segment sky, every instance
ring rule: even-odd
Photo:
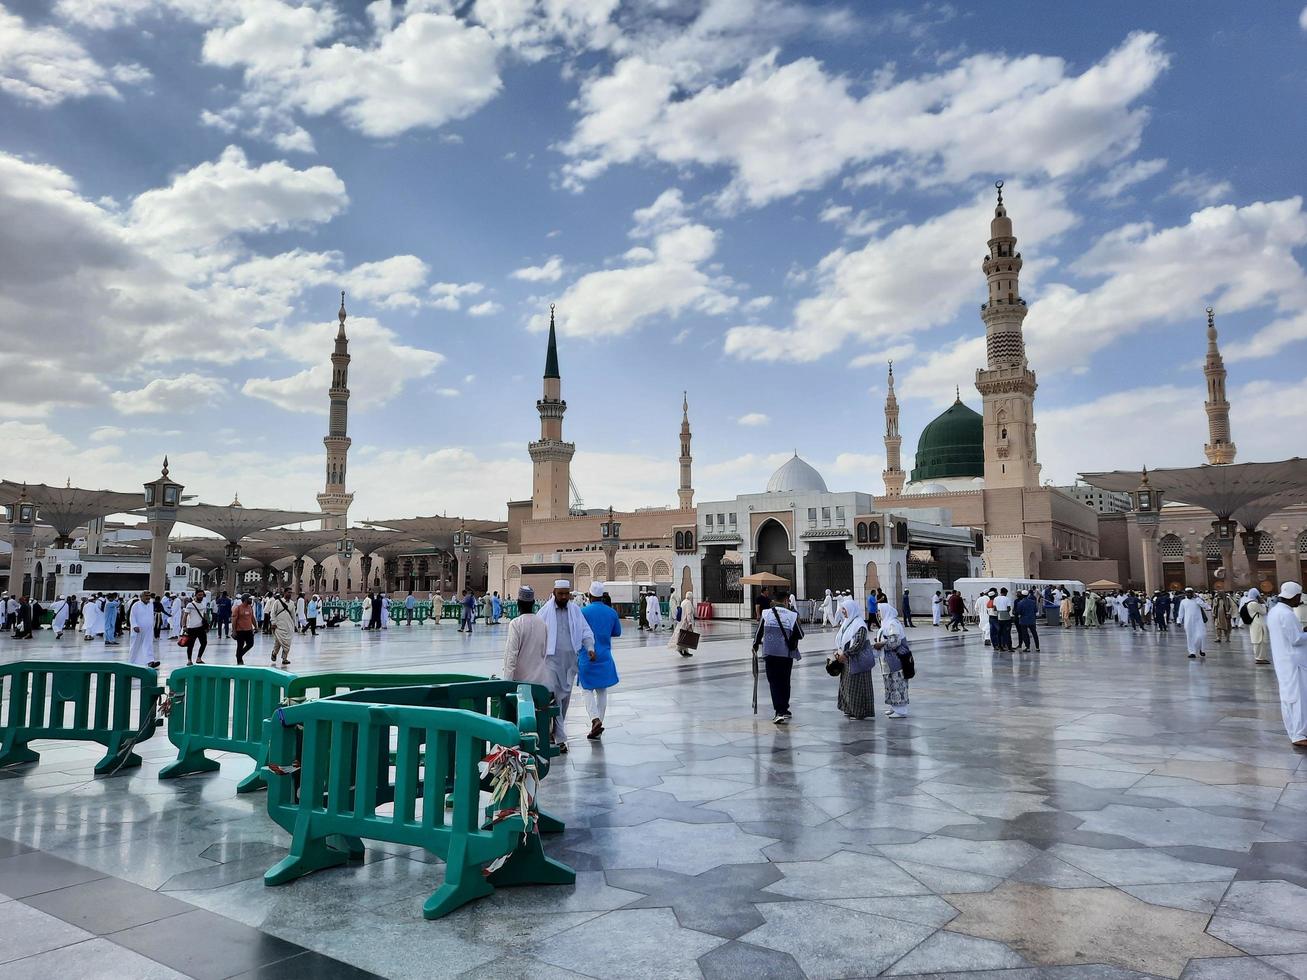
[[[0,0],[0,437],[4,478],[130,490],[153,478],[165,453],[174,476],[203,501],[313,510],[323,483],[329,359],[340,290],[346,291],[351,343],[350,472],[354,520],[441,513],[500,519],[506,500],[528,497],[549,304],[556,304],[573,477],[587,507],[674,505],[682,391],[689,393],[699,498],[751,493],[795,450],[823,471],[830,489],[882,492],[885,362],[894,359],[907,469],[921,428],[960,394],[976,409],[975,370],[983,364],[983,257],[998,178],[1023,252],[1027,353],[1039,380],[1035,416],[1044,478],[1066,484],[1080,471],[1202,463],[1205,306],[1216,308],[1240,460],[1303,455],[1302,406],[1307,398],[1307,213],[1303,213],[1307,12],[1299,3],[918,3],[691,0]]]

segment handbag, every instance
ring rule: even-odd
[[[915,675],[915,661],[907,641],[904,637],[900,643],[899,648],[895,652],[898,657],[902,674],[905,680],[911,680]]]
[[[687,649],[697,649],[699,644],[700,634],[692,629],[687,628],[682,630],[678,635],[676,641],[679,647]]]
[[[833,677],[840,677],[845,671],[845,663],[832,655],[827,658],[825,665],[826,672]]]

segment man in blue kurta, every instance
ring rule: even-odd
[[[554,727],[554,739],[562,753],[566,753],[565,721],[572,690],[577,674],[578,655],[583,650],[593,652],[595,648],[595,636],[577,604],[572,602],[570,581],[557,579],[554,583],[552,602],[547,603],[540,613],[547,630],[546,656],[548,670],[552,678],[550,686],[559,707],[559,714]]]
[[[592,740],[599,740],[604,728],[608,689],[617,684],[619,680],[611,650],[611,639],[622,634],[620,618],[614,609],[602,583],[594,583],[590,589],[591,600],[582,613],[594,636],[594,647],[592,651],[577,653],[578,681],[585,693],[585,703],[591,719],[591,730],[587,737]]]

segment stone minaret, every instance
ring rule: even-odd
[[[563,518],[569,516],[570,484],[570,462],[575,452],[575,444],[562,441],[562,422],[567,403],[561,399],[561,388],[553,305],[551,313],[546,361],[543,380],[543,397],[536,403],[541,423],[541,438],[529,444],[529,453],[533,463],[532,520]]]
[[[1227,374],[1218,345],[1213,308],[1207,306],[1207,350],[1204,367],[1207,389],[1205,408],[1208,417],[1209,441],[1204,448],[1208,464],[1227,464],[1235,462],[1236,446],[1231,440],[1229,409],[1225,388]]]
[[[997,181],[998,198],[988,243],[989,250],[981,265],[988,283],[988,299],[981,309],[986,329],[987,368],[976,371],[976,387],[982,396],[984,428],[984,480],[986,489],[1039,486],[1040,465],[1037,460],[1033,400],[1037,385],[1035,373],[1029,369],[1024,348],[1022,324],[1028,309],[1018,290],[1022,260],[1002,198],[1002,181]]]
[[[894,378],[891,360],[888,371],[888,386],[884,409],[886,427],[884,441],[887,467],[882,474],[887,497],[900,497],[907,475],[901,468],[901,446],[902,440],[899,429],[899,410],[894,387]]]
[[[693,510],[692,467],[691,444],[691,430],[688,415],[688,395],[683,391],[683,416],[680,433],[680,455],[679,459],[680,477],[680,482],[678,490],[678,500],[679,510]]]
[[[346,313],[344,295],[342,290],[340,308],[338,312],[338,328],[331,357],[332,379],[329,394],[330,403],[328,435],[323,439],[326,450],[326,476],[324,492],[316,495],[320,509],[326,516],[321,522],[322,529],[344,529],[347,525],[347,514],[354,495],[346,491],[347,456],[351,441],[347,433],[348,400],[350,395],[348,384],[348,370],[351,357],[348,351],[348,340],[345,330]]]

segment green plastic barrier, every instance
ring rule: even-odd
[[[168,684],[174,699],[168,722],[168,738],[178,749],[178,758],[160,771],[159,779],[170,779],[189,774],[218,770],[220,763],[205,756],[205,750],[232,752],[250,757],[255,763],[255,770],[237,785],[237,793],[246,793],[266,788],[260,769],[264,761],[263,723],[287,697],[287,689],[296,675],[266,667],[205,665],[187,665],[171,673]]]
[[[362,601],[355,600],[348,603],[347,616],[350,621],[356,624],[362,623],[363,613]]]
[[[269,816],[292,836],[289,855],[264,873],[265,885],[280,885],[313,871],[339,865],[362,853],[364,839],[424,847],[446,862],[443,884],[424,902],[423,916],[433,920],[493,891],[496,885],[575,883],[575,871],[545,855],[536,826],[525,826],[512,793],[500,806],[510,814],[496,822],[482,822],[478,764],[488,743],[535,751],[537,726],[533,693],[525,684],[513,697],[518,724],[461,710],[324,699],[287,708],[265,723]],[[484,873],[483,865],[505,856],[509,860],[491,874]],[[346,850],[328,844],[331,835],[344,835]],[[452,784],[452,812],[448,812],[443,793]],[[388,759],[392,736],[397,747],[393,768]],[[298,759],[301,769],[297,774],[277,770],[291,770]]]
[[[89,741],[106,746],[106,755],[93,767],[96,774],[140,766],[141,758],[126,747],[153,736],[157,723],[154,707],[163,692],[154,669],[126,663],[21,661],[0,666],[0,766],[39,761],[40,755],[26,746],[31,739],[55,739]]]
[[[339,672],[310,674],[294,677],[289,684],[286,695],[288,699],[323,698],[347,692],[369,689],[431,685],[439,685],[486,680],[475,675],[453,674],[391,674],[371,672]]]

